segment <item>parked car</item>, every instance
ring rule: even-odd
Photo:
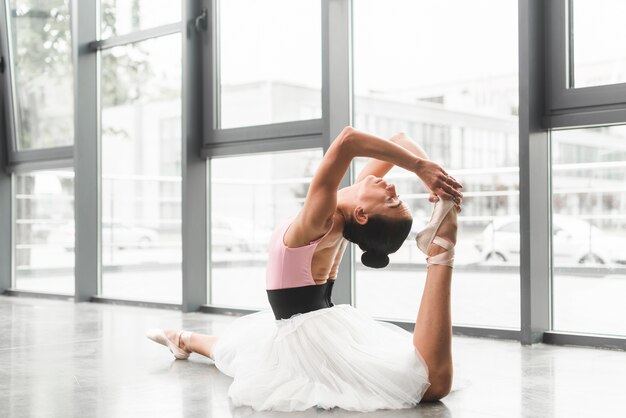
[[[148,228],[119,223],[102,222],[102,241],[104,246],[110,245],[119,249],[134,248],[139,248],[143,249],[152,247],[158,240],[158,234],[156,230]],[[48,244],[55,245],[62,245],[66,250],[70,251],[74,249],[75,235],[75,230],[74,223],[67,223],[51,231],[48,237]]]
[[[232,252],[262,253],[267,252],[270,239],[273,229],[262,227],[248,219],[236,217],[215,216],[211,220],[211,244],[213,251]]]
[[[223,218],[215,218],[211,220],[210,238],[211,240],[211,246],[213,251],[240,252],[250,252],[250,244],[244,234],[240,233],[236,227],[236,222]]]
[[[141,248],[143,249],[152,247],[158,240],[158,234],[156,230],[149,228],[141,227],[120,223],[115,223],[103,222],[102,227],[102,237],[103,243],[111,245],[121,249],[130,248]]]
[[[572,217],[556,215],[553,219],[553,257],[555,262],[560,264],[593,265],[601,265],[611,263],[626,264],[626,252],[616,252],[615,239],[608,236],[598,228],[589,222]],[[496,219],[485,228],[475,242],[475,247],[479,251],[481,261],[492,263],[519,263],[520,249],[520,226],[518,217]]]

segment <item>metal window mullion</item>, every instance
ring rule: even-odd
[[[7,171],[17,173],[25,173],[40,170],[44,170],[73,167],[74,146],[63,146],[63,147],[39,149],[26,150],[15,153],[12,159],[7,166]]]
[[[141,301],[127,299],[115,298],[111,298],[99,296],[95,296],[91,298],[90,302],[105,304],[117,305],[124,306],[134,306],[139,307],[159,309],[180,310],[183,308],[180,304],[159,302]]]
[[[211,163],[205,145],[216,128],[219,117],[219,99],[218,95],[219,87],[219,21],[218,16],[220,3],[216,0],[203,0],[202,4],[206,12],[206,31],[200,39],[200,64],[202,75],[200,80],[201,92],[200,96],[202,100],[201,136],[199,142],[202,149],[202,156],[207,159],[205,163],[206,171],[206,183],[204,188],[205,196],[205,250],[206,258],[204,268],[206,275],[204,296],[208,304],[213,304],[213,286],[211,240],[211,222],[212,218],[211,209]]]
[[[209,146],[205,145],[202,151],[202,155],[206,158],[234,155],[241,155],[255,153],[261,153],[289,151],[318,148],[322,148],[327,138],[318,133],[318,135],[281,138],[274,138],[259,140],[235,141],[231,141],[224,143],[216,143]]]
[[[456,336],[460,336],[480,338],[484,338],[520,341],[520,331],[514,329],[466,326],[452,325],[452,334]],[[410,332],[414,332],[415,325],[415,321],[400,321],[381,318],[376,318],[379,320],[392,323]]]
[[[321,135],[323,131],[323,121],[319,119],[295,121],[254,126],[214,130],[209,141],[206,145],[210,146],[216,143],[226,143],[234,141],[248,141],[274,139],[283,138],[304,137],[317,135]]]
[[[13,286],[13,251],[14,243],[13,234],[14,216],[13,193],[12,189],[13,177],[7,170],[7,165],[14,150],[14,131],[12,123],[13,113],[13,104],[11,98],[10,66],[8,60],[8,15],[6,11],[6,2],[0,2],[0,54],[4,57],[5,71],[2,75],[2,82],[0,89],[3,97],[0,106],[2,113],[0,117],[0,142],[0,179],[0,238],[0,284],[0,295]]]
[[[203,71],[202,84],[203,112],[202,125],[203,133],[202,144],[205,145],[211,141],[218,124],[220,108],[219,87],[220,83],[219,58],[219,0],[203,0],[203,5],[207,12],[207,27],[206,32],[202,39],[202,43],[201,66]]]
[[[565,54],[565,61],[564,61],[566,70],[565,75],[566,78],[565,83],[566,88],[570,89],[574,87],[575,83],[574,47],[574,43],[573,32],[574,28],[573,15],[573,0],[567,0],[567,3],[563,2],[559,7],[565,7],[563,14],[564,20],[563,24],[565,28],[564,40],[565,42],[564,48]]]
[[[616,106],[622,108],[626,108],[626,83],[614,84],[578,88],[560,89],[553,93],[555,96],[552,101],[553,105],[552,112],[579,112],[583,111],[590,112],[603,112],[607,107]]]
[[[72,159],[74,150],[74,146],[60,146],[62,147],[47,148],[23,150],[19,152],[19,156],[12,161],[18,163],[33,161],[63,159]]]
[[[182,13],[185,29],[181,38],[183,75],[182,84],[182,208],[182,308],[184,312],[195,311],[207,302],[207,233],[208,229],[207,220],[208,203],[207,166],[206,161],[200,154],[203,134],[202,117],[204,113],[202,94],[197,94],[198,88],[203,83],[202,44],[208,36],[207,31],[198,30],[195,24],[197,17],[202,14],[203,4],[195,0],[186,0],[182,5]]]
[[[9,296],[16,297],[37,298],[42,299],[59,300],[63,300],[65,301],[73,299],[72,295],[64,294],[59,294],[43,292],[24,290],[20,290],[12,288],[12,289],[4,291],[4,295]]]
[[[93,51],[102,50],[139,42],[148,40],[173,34],[180,32],[183,26],[181,22],[174,23],[148,29],[136,31],[126,34],[112,37],[102,40],[93,41],[89,43],[89,48]]]
[[[596,348],[612,349],[626,351],[626,338],[616,336],[598,335],[594,335],[549,331],[544,334],[543,342],[547,344],[569,346],[593,347]]]
[[[322,98],[323,148],[325,153],[334,139],[345,126],[351,125],[353,117],[352,74],[352,0],[322,0]],[[333,298],[336,303],[354,304],[354,293],[353,284],[354,275],[353,244],[347,246],[347,248],[338,270],[338,275],[341,279],[334,285]],[[352,166],[341,182],[340,187],[345,187],[351,185]]]
[[[12,190],[14,181],[12,175],[7,173],[3,170],[0,170],[0,236],[3,237],[0,241],[0,295],[14,286],[14,227],[14,202]],[[5,153],[6,149],[0,144],[0,162],[6,157]]]
[[[16,91],[11,56],[11,42],[12,36],[9,19],[10,14],[7,9],[7,2],[3,1],[0,4],[0,53],[4,60],[4,71],[2,75],[2,95],[3,115],[2,132],[5,137],[6,145],[4,152],[2,163],[11,163],[14,159],[18,151],[16,122],[17,122],[14,96]]]
[[[205,269],[206,273],[206,284],[207,288],[206,301],[206,305],[213,305],[213,288],[212,251],[212,241],[211,228],[213,216],[212,215],[212,187],[211,189],[212,173],[211,166],[212,164],[211,159],[207,159],[206,164],[207,175],[206,200],[206,206],[207,210],[206,215],[206,244],[207,246],[206,251],[207,257]]]
[[[98,294],[101,275],[100,202],[101,197],[99,133],[98,78],[98,55],[90,49],[88,44],[98,37],[97,7],[99,0],[71,1],[72,41],[72,51],[74,70],[74,111],[75,139],[74,143],[75,195],[75,302],[91,301],[91,297]]]
[[[550,328],[551,245],[550,204],[550,148],[548,132],[540,126],[544,112],[545,61],[544,48],[545,44],[544,25],[551,22],[544,21],[545,9],[543,0],[519,0],[519,153],[520,227],[520,296],[521,340],[522,344],[532,344],[542,341],[544,332]]]
[[[47,159],[24,162],[11,164],[7,166],[7,170],[17,174],[43,170],[47,170],[66,169],[73,166],[73,157],[68,159]]]
[[[5,70],[2,76],[2,83],[0,89],[2,96],[0,104],[1,111],[0,120],[0,165],[0,238],[0,285],[0,295],[14,286],[14,223],[13,175],[8,172],[8,165],[16,151],[14,120],[13,91],[11,79],[12,74],[9,59],[9,39],[8,16],[6,8],[7,3],[3,1],[0,5],[0,53],[4,60]]]
[[[626,121],[626,108],[622,109],[616,109],[592,110],[584,111],[584,109],[575,109],[559,114],[555,114],[544,118],[543,127],[552,129],[578,127],[586,127],[591,126],[624,124]]]

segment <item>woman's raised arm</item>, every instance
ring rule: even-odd
[[[386,140],[364,132],[353,130],[350,142],[354,148],[354,156],[363,156],[385,161],[406,169],[416,174],[432,192],[441,197],[448,199],[459,199],[463,196],[459,190],[463,187],[453,178],[449,176],[441,166],[425,158],[421,158],[405,148],[391,141]],[[409,158],[409,162],[405,161],[405,158]],[[416,161],[411,164],[411,160]],[[406,157],[407,154],[412,157]]]
[[[373,175],[379,177],[383,177],[395,166],[389,162],[371,158],[362,169],[355,180],[355,184],[364,179],[369,175]],[[425,159],[429,159],[429,158],[423,149],[403,132],[401,132],[392,136],[389,141],[399,145],[408,150],[418,157]]]
[[[301,220],[314,235],[321,235],[328,229],[333,214],[336,208],[336,196],[339,184],[346,172],[352,159],[356,157],[368,157],[388,162],[405,169],[418,175],[429,189],[440,197],[461,199],[460,184],[452,178],[437,164],[417,156],[403,147],[385,139],[349,127],[345,127],[328,150],[312,180],[301,214]]]
[[[379,177],[383,177],[393,168],[393,164],[386,161],[379,160],[372,158],[367,163],[362,169],[354,182],[359,182],[369,175],[373,175]],[[428,160],[428,156],[421,146],[420,146],[405,133],[403,131],[392,136],[389,141],[401,146],[411,152],[418,157]],[[433,203],[438,199],[436,194],[431,191],[429,199]]]

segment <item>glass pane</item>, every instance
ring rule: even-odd
[[[14,227],[15,235],[15,272],[17,289],[68,295],[74,293],[74,244],[75,240],[74,223],[74,174],[72,169],[66,170],[44,171],[15,175],[15,198],[16,218]]]
[[[248,0],[229,0],[220,2],[220,75],[221,79],[220,102],[220,128],[229,128],[321,118],[321,2],[317,0],[268,0],[264,1]]]
[[[43,2],[38,0],[10,0],[9,5],[10,42],[11,54],[10,63],[13,76],[13,87],[17,144],[18,149],[45,148],[72,145],[74,132],[73,107],[73,70],[71,52],[70,18],[68,0],[51,0]]]
[[[102,53],[102,255],[103,264],[102,295],[108,297],[181,303],[182,280],[181,259],[182,254],[181,225],[181,50],[180,35],[176,34],[143,42],[112,48]]]
[[[518,328],[520,323],[518,206],[519,202],[518,169],[518,127],[517,0],[485,0],[477,3],[462,0],[430,1],[393,0],[389,1],[360,0],[354,4],[354,27],[355,127],[388,138],[401,131],[406,132],[436,161],[463,183],[465,200],[460,216],[452,294],[453,320],[455,324]],[[377,316],[411,321],[415,320],[426,275],[425,258],[417,249],[414,240],[415,235],[429,220],[432,208],[423,185],[411,174],[395,168],[388,176],[413,212],[414,227],[404,246],[392,256],[390,266],[381,270],[368,269],[360,264],[360,253],[357,248],[355,289],[357,306]],[[359,160],[355,167],[357,175],[365,163]]]
[[[626,82],[626,48],[624,48],[624,39],[626,39],[626,25],[622,22],[626,14],[626,3],[622,0],[573,0],[573,19],[572,23],[573,39],[573,61],[574,79],[572,85],[576,87],[585,87],[621,83]]]
[[[211,248],[211,303],[216,305],[251,308],[269,308],[265,286],[265,273],[269,240],[274,228],[282,221],[297,214],[303,204],[313,174],[322,159],[321,149],[292,152],[260,154],[240,157],[218,158],[211,160],[211,216],[210,220]]]
[[[553,328],[562,331],[605,334],[626,335],[626,305],[623,300],[626,293],[626,182],[626,126],[556,131],[552,133],[553,213]]]
[[[101,24],[101,38],[104,39],[114,36],[125,34],[135,31],[146,29],[181,21],[181,0],[100,0]]]

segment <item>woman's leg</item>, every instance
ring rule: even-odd
[[[425,360],[429,370],[429,377],[431,385],[423,397],[422,401],[436,401],[447,395],[450,391],[453,371],[451,347],[452,332],[451,327],[451,306],[450,301],[452,268],[444,265],[430,265],[428,268],[425,286],[415,325],[413,341],[415,347]],[[457,216],[456,210],[451,210],[441,225],[436,235],[456,244]],[[432,256],[447,251],[441,247],[432,243],[428,250],[428,255]]]
[[[213,347],[218,338],[217,336],[207,335],[192,332],[187,342],[183,336],[177,341],[177,330],[164,330],[167,337],[169,339],[180,348],[189,352],[194,352],[207,357],[213,359]]]

